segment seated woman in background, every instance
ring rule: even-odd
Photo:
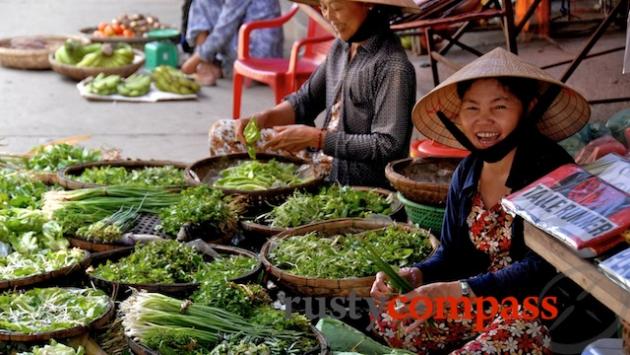
[[[519,302],[511,311],[521,316],[524,297],[538,297],[556,274],[555,269],[527,247],[524,242],[522,218],[507,214],[500,202],[503,197],[522,188],[562,165],[574,161],[556,142],[574,134],[588,122],[591,110],[584,97],[543,71],[499,47],[461,69],[417,102],[413,112],[414,125],[425,137],[453,147],[470,149],[471,155],[460,163],[453,176],[448,194],[440,246],[432,256],[401,273],[416,289],[405,295],[410,299],[426,296],[435,303],[437,299],[470,297],[491,297],[498,301],[499,309],[506,310],[503,300],[512,296]],[[454,350],[454,354],[525,353],[530,354],[551,353],[549,330],[539,317],[504,317],[500,312],[489,316],[485,313],[484,330],[474,329],[478,314],[473,311],[472,319],[463,319],[462,309],[457,309],[458,319],[435,320],[431,323],[412,320],[393,321],[390,313],[384,312],[376,318],[376,329],[390,345],[422,353],[437,351]],[[393,290],[386,283],[387,277],[379,273],[370,293],[377,302],[392,297]],[[546,111],[536,106],[542,94],[552,87],[560,92]]]
[[[281,12],[278,0],[228,0],[224,1],[214,0],[193,0],[189,12],[186,39],[189,45],[195,47],[194,54],[182,65],[182,72],[189,74],[196,74],[197,79],[200,84],[210,86],[215,85],[218,78],[231,75],[233,64],[237,57],[237,44],[239,28],[244,23],[259,20],[270,19],[280,16]],[[282,27],[253,31],[249,50],[254,57],[283,57],[283,36]]]
[[[332,167],[328,180],[346,184],[373,186],[388,186],[384,171],[386,164],[390,161],[408,156],[411,133],[411,109],[415,100],[416,86],[415,72],[398,38],[389,28],[389,19],[404,9],[414,10],[418,7],[410,0],[373,0],[369,1],[321,0],[319,4],[323,15],[334,29],[337,37],[326,59],[299,90],[277,106],[248,118],[232,121],[218,121],[210,130],[210,155],[216,155],[244,151],[242,131],[251,119],[255,119],[258,127],[263,128],[263,138],[259,143],[259,149],[289,155],[296,154],[301,157],[321,162],[330,161],[319,153],[310,154],[304,149],[312,149],[332,157]],[[325,114],[323,128],[314,128],[314,120],[324,110]]]

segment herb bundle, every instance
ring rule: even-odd
[[[72,165],[97,161],[101,159],[101,152],[98,150],[93,150],[77,146],[73,146],[68,144],[57,144],[38,147],[30,158],[25,159],[24,164],[27,169],[45,172],[53,172],[66,167]]]

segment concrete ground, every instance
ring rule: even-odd
[[[146,104],[91,102],[80,97],[74,83],[51,71],[25,71],[0,68],[0,133],[4,146],[0,150],[8,152],[24,152],[34,145],[43,143],[52,139],[79,134],[88,134],[92,137],[85,145],[93,147],[120,147],[125,157],[167,159],[190,162],[207,155],[207,128],[216,120],[232,117],[232,87],[230,79],[220,80],[218,86],[203,89],[198,101],[173,102]],[[93,25],[123,13],[141,12],[156,15],[165,23],[179,25],[181,2],[171,0],[60,0],[50,1],[28,0],[0,0],[0,37],[35,34],[76,34],[80,28]],[[568,82],[592,100],[607,97],[630,96],[630,76],[621,74],[623,51],[589,60],[582,65]],[[570,58],[578,52],[586,38],[570,39],[558,39],[556,44],[543,40],[534,40],[519,44],[520,56],[540,66]],[[252,114],[273,104],[272,91],[266,86],[255,86],[244,91],[242,115]],[[500,31],[466,35],[463,40],[469,43],[475,43],[480,50],[485,51],[503,43]],[[424,66],[427,57],[410,55],[418,74],[418,98],[432,88],[430,70]],[[610,31],[593,50],[599,50],[622,46],[625,42],[625,34],[620,31]],[[593,120],[605,119],[618,110],[628,107],[629,103],[593,106]],[[463,65],[474,58],[470,55],[454,49],[448,58]],[[566,65],[549,71],[556,77],[560,77]],[[451,73],[447,68],[440,67],[442,79]],[[288,31],[289,41],[296,36],[294,28]]]

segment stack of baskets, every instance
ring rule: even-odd
[[[411,222],[416,224],[435,233],[439,233],[443,221],[447,194],[453,172],[460,160],[459,158],[407,158],[391,162],[387,165],[385,173],[392,186],[398,191],[398,199],[403,203],[408,217]]]

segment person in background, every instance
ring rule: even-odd
[[[198,82],[203,85],[210,86],[216,85],[217,79],[226,76],[231,76],[233,64],[237,57],[238,34],[240,26],[245,23],[258,20],[271,19],[280,16],[281,12],[278,0],[193,0],[189,12],[186,39],[189,45],[195,47],[193,55],[182,65],[182,71],[187,74],[195,74]],[[250,46],[251,55],[257,57],[283,57],[283,32],[281,27],[277,28],[253,31]]]

